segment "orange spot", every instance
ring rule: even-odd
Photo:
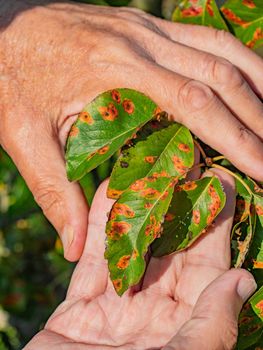
[[[155,199],[159,197],[160,197],[160,192],[155,189],[151,188],[147,188],[147,189],[141,191],[140,194],[143,197],[147,199],[151,199],[149,200]]]
[[[253,267],[259,269],[263,269],[263,262],[261,261],[253,260]]]
[[[79,130],[77,126],[75,125],[73,125],[70,132],[69,136],[71,137],[75,137],[79,134]]]
[[[193,222],[198,225],[200,222],[200,211],[198,210],[193,210]]]
[[[126,217],[131,218],[135,216],[135,214],[134,212],[128,205],[120,203],[115,203],[113,207],[110,215],[110,219],[115,219],[117,215],[121,215]]]
[[[127,112],[128,114],[132,114],[133,113],[135,108],[134,104],[131,100],[127,99],[125,99],[122,104],[123,107],[126,113]]]
[[[243,0],[242,3],[243,5],[247,7],[252,9],[256,7],[256,6],[253,0]]]
[[[162,195],[160,199],[163,200],[165,200],[169,194],[168,190],[167,192],[166,190],[163,195]]]
[[[110,121],[114,121],[118,116],[118,111],[114,104],[112,103],[108,103],[110,104],[106,107],[100,107],[98,108],[99,112],[104,120]]]
[[[113,189],[108,188],[107,191],[107,197],[113,199],[118,199],[123,192],[124,191]]]
[[[154,205],[151,203],[145,203],[144,206],[145,209],[149,209]]]
[[[140,179],[136,181],[129,187],[134,191],[139,191],[143,189],[144,189],[145,185],[146,185],[144,180]]]
[[[109,151],[109,146],[107,145],[101,148],[97,151],[98,154],[103,155],[106,153],[107,153],[108,149]]]
[[[145,230],[145,234],[146,236],[153,235],[153,237],[154,239],[160,236],[161,227],[161,223],[159,222],[158,224],[156,221],[156,217],[152,215],[151,214],[150,220],[150,224],[147,225]]]
[[[175,169],[181,174],[187,173],[186,172],[190,169],[184,165],[182,159],[181,160],[178,156],[174,155],[176,156],[173,156],[172,160],[174,164]]]
[[[206,4],[206,8],[209,15],[212,17],[214,16],[214,13],[211,3],[213,1],[209,0],[208,0]]]
[[[194,182],[189,181],[187,182],[181,186],[183,190],[188,191],[194,190],[197,186],[198,185]]]
[[[243,20],[239,17],[235,15],[235,14],[232,10],[222,7],[221,10],[227,19],[234,23],[243,27],[246,27],[249,23],[247,21]]]
[[[94,122],[94,120],[89,113],[84,111],[85,112],[81,112],[79,115],[79,120],[90,125],[92,125]]]
[[[155,162],[157,157],[155,156],[147,156],[144,158],[145,162],[152,164]]]
[[[175,216],[175,215],[171,213],[167,213],[164,218],[165,220],[169,222],[173,220],[174,220]]]
[[[179,150],[180,150],[187,153],[190,152],[190,147],[186,144],[181,143],[181,144],[178,145]]]
[[[122,257],[121,257],[118,262],[117,265],[118,268],[121,269],[125,269],[129,266],[129,262],[131,258],[131,255],[126,255]]]
[[[132,255],[131,259],[132,258],[133,260],[137,260],[136,259],[139,255],[138,250],[136,249],[134,249]]]
[[[119,291],[122,289],[122,280],[120,279],[115,279],[117,280],[113,280],[112,282],[116,291],[118,292]]]
[[[259,310],[261,318],[263,315],[263,300],[260,301],[260,302],[255,305],[255,307]]]
[[[203,10],[202,7],[194,7],[192,6],[188,8],[181,11],[182,18],[183,17],[193,17],[201,15]]]
[[[258,40],[259,40],[263,39],[263,32],[261,28],[257,28],[254,33],[253,36],[252,40],[249,41],[245,44],[250,48],[254,48],[254,47]],[[262,189],[261,190],[262,192]]]
[[[112,222],[110,229],[107,229],[107,234],[111,239],[116,240],[118,239],[125,234],[127,234],[129,231],[131,227],[131,225],[130,224],[126,222],[121,222],[122,221],[118,222]]]
[[[121,101],[121,96],[119,91],[117,90],[112,90],[111,95],[113,100],[117,102],[119,104]]]

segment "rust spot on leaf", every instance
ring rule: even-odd
[[[193,210],[193,221],[197,226],[200,222],[200,211],[198,210]]]
[[[69,137],[70,136],[71,137],[75,137],[79,134],[79,130],[77,126],[75,125],[73,125],[70,131]]]
[[[131,227],[131,226],[129,223],[122,221],[118,222],[113,222],[111,225],[110,229],[107,229],[107,236],[114,240],[118,240],[123,235],[128,233]]]
[[[255,8],[256,6],[253,0],[243,0],[242,3],[243,5],[251,9]]]
[[[259,310],[261,318],[262,316],[263,318],[263,300],[262,300],[256,304],[255,307]]]
[[[188,191],[194,190],[197,186],[197,184],[193,181],[189,181],[187,182],[181,186],[183,190]]]
[[[263,39],[263,30],[261,28],[257,28],[254,33],[253,36],[252,40],[251,40],[246,43],[246,46],[250,48],[254,48],[255,44],[256,46],[257,41]]]
[[[170,222],[170,221],[174,220],[175,216],[175,215],[171,213],[167,213],[164,218],[166,222],[167,221]]]
[[[111,95],[113,100],[117,102],[119,105],[121,101],[121,96],[119,91],[117,90],[112,90]]]
[[[140,194],[143,197],[147,199],[151,199],[149,200],[155,199],[159,197],[160,197],[160,192],[153,188],[148,188],[146,189],[141,191]]]
[[[134,249],[132,255],[131,259],[132,258],[133,260],[137,260],[136,259],[139,255],[138,250],[136,249]]]
[[[107,190],[107,194],[108,198],[114,199],[118,199],[123,192],[123,191],[115,189],[112,189],[108,188]]]
[[[112,282],[116,291],[118,292],[119,291],[122,289],[122,280],[120,279],[115,279],[117,280],[113,280]]]
[[[203,11],[202,7],[194,7],[192,6],[186,9],[183,9],[181,12],[182,17],[195,17],[201,15]]]
[[[121,269],[125,269],[129,266],[129,262],[131,258],[131,255],[126,255],[122,257],[121,257],[118,262],[117,265],[118,268]]]
[[[126,113],[127,112],[128,114],[132,114],[134,111],[135,107],[133,102],[129,99],[125,99],[122,104],[123,107]]]
[[[253,260],[253,267],[259,269],[263,269],[263,262],[261,261]]]
[[[150,164],[156,163],[155,162],[157,157],[155,156],[147,156],[144,158],[145,162],[146,162]]]
[[[246,21],[244,20],[243,20],[239,17],[231,10],[227,8],[222,7],[221,10],[226,18],[232,22],[243,27],[245,27],[250,23]]]
[[[91,125],[94,123],[94,119],[92,117],[88,112],[84,111],[85,112],[81,112],[79,115],[79,120],[84,123],[88,123],[86,124]]]
[[[144,180],[140,179],[136,181],[129,187],[134,191],[139,191],[145,188],[145,184],[146,185]]]
[[[185,166],[182,160],[182,159],[175,155],[174,155],[172,159],[175,169],[181,174],[182,174],[186,173],[189,168]]]
[[[181,150],[183,152],[189,153],[190,151],[190,147],[186,144],[180,143],[178,146],[179,150]]]
[[[99,112],[104,120],[110,121],[114,121],[118,116],[118,111],[114,104],[112,103],[108,103],[110,104],[106,107],[100,107],[98,108]]]
[[[206,4],[206,9],[209,15],[212,17],[214,16],[214,12],[211,4],[212,0],[208,0]]]
[[[109,148],[109,146],[107,145],[103,147],[98,150],[97,152],[99,155],[103,155],[108,152]]]
[[[134,212],[128,205],[120,203],[115,203],[113,207],[110,215],[110,219],[115,219],[117,215],[121,215],[126,217],[131,218],[135,216],[135,214]]]
[[[263,207],[259,205],[255,205],[255,208],[257,215],[262,216],[263,216]]]

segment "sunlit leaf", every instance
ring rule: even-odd
[[[206,228],[211,224],[225,205],[225,196],[220,182],[218,178],[214,176],[212,177],[206,177],[197,181],[187,182],[184,184],[176,186],[169,210],[165,216],[165,219],[161,236],[155,240],[151,247],[153,256],[161,256],[173,253],[173,252],[182,250],[188,247],[202,234],[206,232]]]
[[[209,26],[219,29],[222,29],[228,31],[228,28],[223,18],[220,13],[215,0],[198,0],[194,1],[190,0],[181,0],[183,1],[178,1],[178,5],[174,11],[172,16],[172,20],[176,22],[188,23],[193,24]]]
[[[68,138],[66,155],[67,167],[67,172],[69,180],[77,180],[96,167],[110,157],[135,134],[138,128],[154,117],[155,112],[157,108],[156,104],[146,96],[136,91],[128,89],[118,89],[103,93],[90,102],[79,115],[77,120],[72,127]]]
[[[220,8],[224,16],[235,35],[245,44],[249,47],[255,49],[263,45],[263,0],[229,0]]]
[[[145,256],[149,246],[160,234],[162,221],[170,203],[175,183],[175,179],[157,173],[153,176],[137,180],[121,196],[117,202],[113,205],[106,228],[107,238],[107,246],[105,256],[108,261],[111,279],[117,293],[121,296],[129,287],[138,283],[143,275],[146,267]]]
[[[124,150],[113,168],[107,193],[110,198],[116,198],[134,182],[138,179],[163,172],[170,176],[176,176],[181,177],[192,167],[194,160],[194,151],[193,140],[190,131],[185,127],[174,122],[173,124],[161,130],[154,132],[144,140],[136,143],[135,146]]]

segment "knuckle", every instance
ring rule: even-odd
[[[178,95],[177,99],[180,107],[184,110],[189,112],[193,112],[197,110],[202,110],[208,108],[214,98],[214,94],[210,88],[204,84],[193,80],[189,80],[179,88]]]
[[[56,212],[60,211],[63,206],[63,199],[62,197],[63,191],[58,192],[57,185],[56,187],[54,183],[49,182],[45,179],[46,180],[41,180],[37,182],[37,184],[33,187],[32,191],[34,195],[34,197],[36,201],[42,209],[44,213],[44,214],[48,215],[51,211],[56,211]]]
[[[228,60],[220,58],[212,58],[208,64],[208,66],[210,66],[209,70],[211,77],[211,78],[215,83],[223,85],[227,85],[235,89],[242,87],[245,82],[242,76],[236,67],[229,62]]]
[[[238,41],[231,33],[224,30],[214,29],[213,29],[215,40],[218,44],[221,48],[221,46],[225,48],[223,49],[229,49],[232,45],[236,45],[238,42]]]
[[[242,124],[240,127],[239,125],[237,137],[238,143],[242,145],[242,144],[246,144],[251,140],[252,132],[244,126]]]

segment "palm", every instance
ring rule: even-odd
[[[217,227],[210,230],[206,237],[186,251],[159,259],[151,258],[142,284],[133,288],[121,298],[117,296],[108,277],[106,262],[103,257],[104,247],[104,229],[106,218],[106,213],[112,205],[112,201],[103,199],[101,194],[96,196],[90,215],[89,234],[85,251],[74,273],[66,300],[59,307],[50,319],[45,329],[40,336],[44,338],[42,350],[58,343],[58,350],[61,343],[70,344],[74,343],[75,349],[109,349],[113,348],[126,349],[159,349],[166,344],[184,323],[190,319],[192,311],[200,294],[207,286],[213,280],[229,268],[229,233],[232,217],[226,218],[224,213],[218,221]]]

